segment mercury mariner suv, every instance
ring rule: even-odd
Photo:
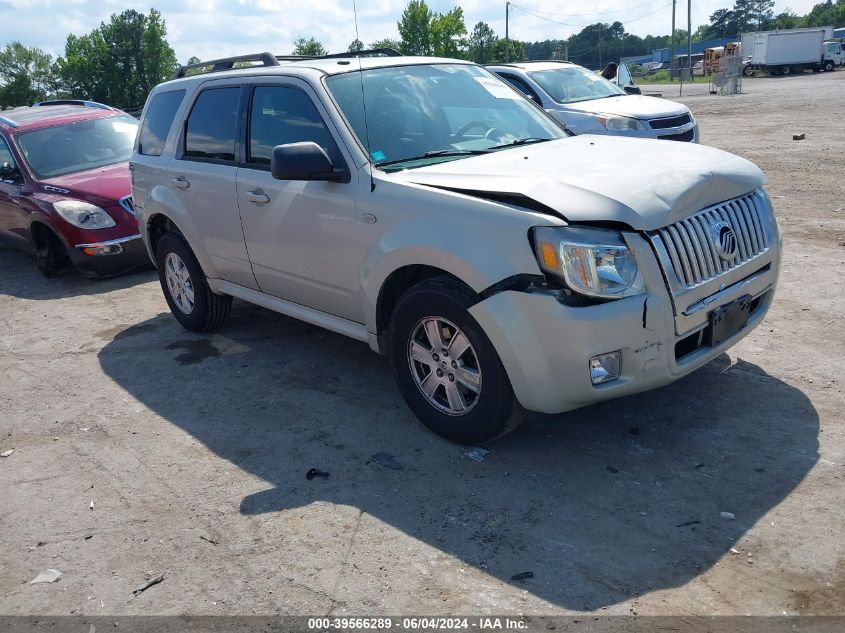
[[[153,89],[145,106],[131,162],[134,199],[144,241],[158,268],[163,292],[176,319],[189,330],[206,331],[226,322],[233,296],[360,340],[389,358],[400,393],[420,420],[439,434],[463,443],[479,442],[504,432],[523,410],[557,413],[668,384],[709,362],[760,323],[771,304],[779,272],[781,238],[760,170],[748,161],[707,146],[610,136],[573,136],[537,106],[479,65],[448,59],[372,56],[287,60],[266,53],[201,63]]]

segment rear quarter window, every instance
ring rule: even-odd
[[[145,114],[139,136],[138,151],[142,155],[160,156],[164,148],[165,143],[176,113],[185,95],[185,90],[176,90],[155,94]]]

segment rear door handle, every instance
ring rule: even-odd
[[[270,197],[259,189],[254,191],[246,192],[245,195],[246,199],[252,203],[257,205],[266,204],[270,202]]]
[[[182,176],[173,179],[173,183],[174,183],[176,187],[182,190],[188,189],[190,187],[190,183],[187,179]]]

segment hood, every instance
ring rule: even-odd
[[[688,216],[706,207],[747,193],[761,186],[765,180],[763,173],[751,162],[715,148],[688,143],[609,136],[582,135],[438,164],[391,174],[387,178],[446,189],[480,197],[505,199],[512,196],[523,196],[555,211],[571,222],[589,223],[602,221],[621,222],[637,230],[653,230]]]
[[[687,106],[670,100],[654,97],[639,95],[619,95],[621,96],[610,97],[566,104],[566,109],[591,113],[604,113],[635,118],[643,120],[681,115],[689,112]]]
[[[130,174],[127,161],[122,163],[47,179],[40,180],[39,184],[67,190],[69,195],[86,201],[99,206],[116,204],[119,199],[131,193]]]

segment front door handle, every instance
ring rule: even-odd
[[[190,183],[184,176],[180,176],[173,179],[173,182],[178,189],[185,190],[190,187]]]
[[[257,205],[266,204],[270,202],[270,197],[259,189],[253,191],[247,192],[245,194],[246,199],[250,202]]]

